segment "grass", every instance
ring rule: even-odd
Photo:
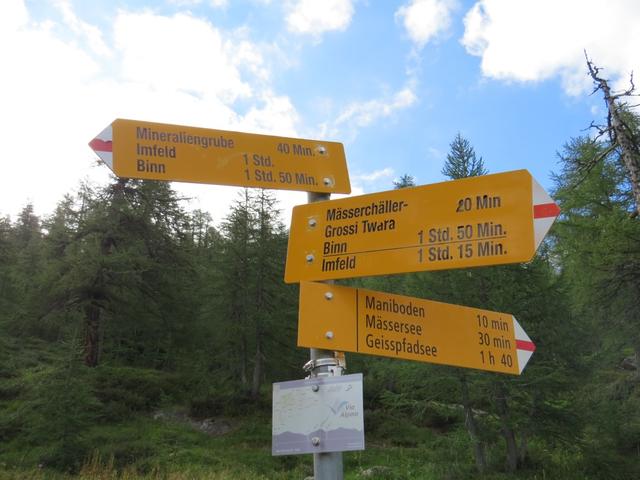
[[[23,343],[0,338],[0,480],[238,480],[251,479],[298,480],[313,475],[312,455],[272,457],[271,452],[271,417],[269,411],[262,410],[228,419],[233,427],[228,433],[218,436],[206,435],[180,419],[185,415],[168,415],[154,419],[156,392],[166,392],[167,379],[154,371],[104,368],[91,374],[103,407],[98,413],[87,409],[88,420],[80,423],[77,406],[86,408],[86,398],[80,394],[67,410],[53,409],[47,402],[56,388],[60,397],[57,405],[70,400],[69,385],[78,392],[78,371],[69,376],[77,382],[61,381],[53,364],[61,362],[59,354],[49,344],[34,341]],[[477,478],[468,436],[459,418],[437,430],[424,427],[429,423],[398,411],[381,410],[365,412],[366,450],[343,453],[345,480],[362,480],[364,471],[377,472],[365,478],[372,480],[464,480]],[[531,445],[531,451],[536,454],[529,469],[512,474],[503,473],[504,447],[497,442],[489,452],[490,472],[482,480],[552,480],[583,480],[576,453],[560,449],[553,451]],[[68,415],[68,419],[78,421],[71,442],[55,444],[62,422],[54,422],[42,431],[50,437],[44,438],[37,433],[44,419],[58,418],[58,414]],[[46,461],[56,455],[77,455],[75,474],[61,472]],[[48,415],[41,408],[48,408],[56,415]],[[176,397],[169,397],[176,404]]]
[[[181,423],[168,420],[155,420],[150,416],[139,416],[121,424],[96,426],[86,436],[92,445],[98,445],[77,474],[63,474],[47,468],[28,468],[28,461],[21,465],[0,465],[0,480],[187,480],[302,479],[313,475],[312,455],[271,457],[271,442],[270,419],[267,414],[257,414],[234,420],[236,428],[227,434],[217,437],[209,436]],[[388,467],[367,478],[374,480],[390,479],[452,480],[477,478],[465,431],[458,429],[444,435],[425,429],[417,429],[409,421],[395,416],[377,420],[376,435],[367,435],[367,450],[343,453],[345,480],[361,480],[363,471],[377,467]],[[498,472],[484,475],[484,480],[561,478],[565,480],[583,478],[566,472],[560,477],[534,469],[513,475]],[[500,469],[502,451],[495,451],[493,472]],[[413,436],[412,442],[401,441],[403,436]]]

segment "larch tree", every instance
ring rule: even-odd
[[[15,260],[15,251],[11,240],[12,236],[12,226],[9,217],[1,217],[0,220],[0,324],[4,320],[12,316],[15,308],[15,296],[13,284],[11,277],[11,270]]]
[[[91,367],[98,366],[105,351],[113,360],[132,365],[161,366],[169,362],[176,346],[184,340],[185,322],[192,316],[187,307],[190,303],[181,298],[190,288],[191,269],[180,248],[180,243],[185,237],[181,227],[187,222],[175,195],[166,183],[120,179],[105,188],[97,190],[87,187],[82,188],[75,210],[61,204],[49,224],[51,229],[47,242],[51,260],[46,283],[47,308],[43,314],[43,319],[82,317],[84,337],[84,363]],[[76,223],[69,235],[68,222]]]
[[[223,330],[225,334],[220,340],[219,352],[224,356],[228,371],[237,372],[242,388],[247,389],[249,384],[251,328],[252,303],[250,283],[253,268],[254,234],[256,226],[254,214],[251,208],[252,199],[251,190],[245,188],[239,195],[221,226],[223,236],[221,272],[221,284],[217,290],[220,302],[219,308],[225,320]]]
[[[562,169],[555,177],[556,187],[555,195],[561,207],[562,215],[555,229],[553,253],[571,300],[571,314],[580,320],[580,330],[588,333],[581,347],[582,354],[589,362],[589,374],[577,399],[586,425],[583,442],[586,456],[600,469],[600,477],[636,478],[640,472],[637,461],[630,461],[629,452],[637,452],[640,431],[637,420],[640,407],[640,301],[640,222],[633,214],[636,210],[635,199],[624,162],[607,141],[584,137],[569,141],[560,154]],[[584,165],[599,157],[585,173]],[[625,468],[632,472],[625,476],[619,473]]]
[[[33,205],[28,203],[21,211],[11,230],[10,242],[13,253],[13,261],[10,270],[10,279],[11,288],[16,296],[14,304],[15,308],[12,320],[13,328],[17,331],[29,331],[38,325],[32,319],[36,318],[41,299],[40,282],[44,264],[43,249],[43,234],[41,220],[35,213]]]

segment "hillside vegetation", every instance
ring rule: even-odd
[[[207,213],[189,210],[167,183],[115,179],[106,186],[82,186],[77,194],[64,197],[51,217],[39,218],[28,204],[16,219],[0,218],[0,478],[167,479],[303,478],[313,473],[310,456],[271,457],[271,382],[302,378],[308,351],[296,348],[298,288],[282,282],[288,235],[271,192],[244,189],[222,223],[214,225]],[[344,454],[346,478],[443,479],[487,478],[640,479],[640,224],[627,171],[616,148],[601,140],[577,137],[563,147],[553,193],[563,212],[535,259],[528,264],[365,278],[341,283],[514,314],[538,347],[521,377],[349,354],[348,371],[364,373],[366,451]],[[443,171],[452,179],[487,173],[467,140],[457,136]],[[413,181],[407,174],[395,188],[409,187]],[[630,115],[635,134],[638,139],[637,117]]]

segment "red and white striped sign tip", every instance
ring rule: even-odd
[[[532,177],[533,210],[534,226],[534,241],[535,249],[537,249],[551,227],[557,217],[560,213],[560,208],[536,180]]]
[[[515,317],[513,317],[513,322],[515,333],[516,346],[518,361],[519,374],[521,374],[525,367],[536,349],[535,345],[519,323]]]
[[[113,171],[113,155],[112,151],[113,137],[112,126],[110,125],[88,143],[89,145],[104,163]]]

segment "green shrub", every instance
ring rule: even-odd
[[[27,377],[28,387],[24,402],[19,409],[23,433],[21,440],[34,447],[39,453],[37,462],[62,471],[77,471],[88,452],[85,438],[87,430],[95,423],[99,416],[100,404],[91,391],[91,370],[72,359],[63,365],[41,370]]]
[[[253,399],[245,392],[233,390],[227,386],[215,387],[211,386],[203,392],[194,394],[188,403],[190,416],[197,418],[206,418],[224,416],[240,416],[250,414],[259,411],[263,412],[270,411],[271,407],[270,399],[263,396]]]
[[[149,412],[160,406],[172,393],[175,388],[172,384],[172,377],[165,373],[154,370],[126,367],[99,366],[95,369],[93,381],[93,388],[96,396],[103,405],[103,419],[107,421],[117,421],[125,419],[134,413],[143,412]]]

